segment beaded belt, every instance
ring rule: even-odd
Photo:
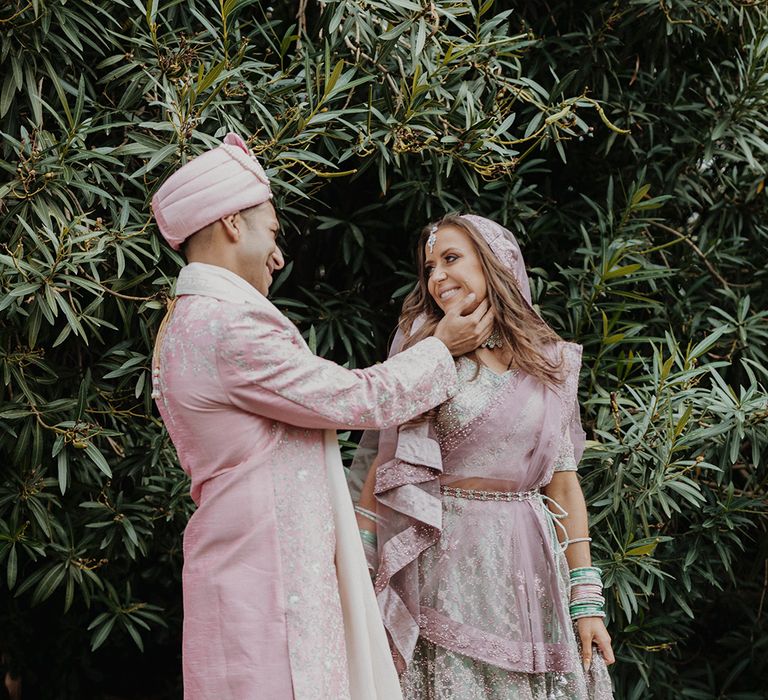
[[[440,490],[443,495],[459,498],[486,501],[523,501],[532,499],[541,495],[539,489],[520,492],[512,492],[490,491],[457,488],[441,485]]]

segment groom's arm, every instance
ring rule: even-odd
[[[256,308],[245,311],[229,324],[219,342],[219,373],[231,401],[243,410],[301,427],[314,428],[383,428],[401,424],[443,402],[452,394],[457,382],[454,361],[445,344],[436,338],[428,338],[383,363],[364,369],[349,370],[313,354],[286,320],[270,310]]]

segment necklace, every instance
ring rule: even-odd
[[[490,335],[480,346],[491,349],[503,347],[503,343],[501,335],[497,327],[494,327]]]

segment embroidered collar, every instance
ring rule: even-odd
[[[216,298],[222,301],[239,304],[247,303],[272,305],[257,289],[237,274],[225,268],[204,263],[194,262],[183,267],[179,274],[176,285],[176,296],[189,295],[198,295]]]

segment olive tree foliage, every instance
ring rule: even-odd
[[[472,211],[498,219],[521,239],[538,308],[560,334],[585,346],[581,412],[590,442],[580,471],[592,518],[593,554],[606,579],[610,630],[620,659],[614,672],[618,698],[760,698],[767,667],[766,593],[767,307],[768,11],[760,2],[634,0],[630,3],[333,0],[267,4],[250,0],[13,0],[0,8],[0,314],[0,461],[1,646],[11,664],[42,697],[75,697],[139,686],[135,673],[172,695],[179,671],[181,532],[192,510],[187,482],[149,396],[152,343],[182,259],[160,242],[148,207],[151,194],[171,171],[233,130],[246,137],[273,181],[289,263],[273,285],[272,298],[298,325],[318,354],[360,367],[383,358],[402,298],[414,283],[414,235],[423,224],[449,211]]]

